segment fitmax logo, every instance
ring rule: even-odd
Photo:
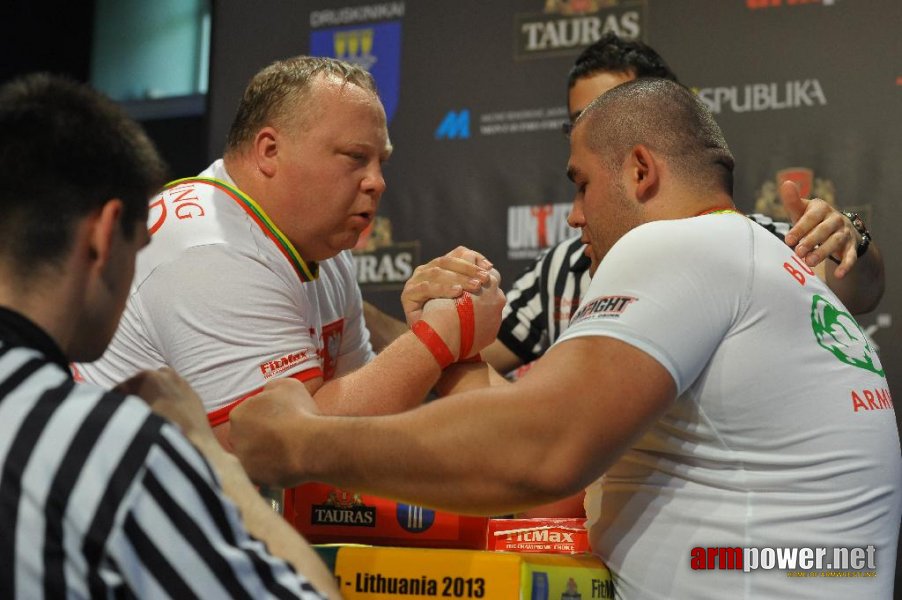
[[[459,111],[452,110],[447,113],[435,131],[435,139],[466,139],[470,138],[470,113],[469,109],[463,109]]]

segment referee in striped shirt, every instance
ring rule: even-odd
[[[0,598],[86,597],[207,598],[322,598],[339,596],[331,575],[306,542],[261,499],[236,460],[222,450],[213,437],[198,398],[186,383],[171,371],[144,372],[111,391],[73,381],[67,364],[99,358],[115,330],[130,287],[136,252],[147,243],[147,199],[166,181],[164,165],[144,133],[115,104],[83,85],[49,75],[31,75],[0,87],[0,358]]]

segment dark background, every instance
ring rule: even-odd
[[[803,167],[813,173],[814,192],[862,213],[883,253],[887,271],[887,291],[878,309],[858,319],[877,345],[892,390],[902,389],[902,280],[899,200],[902,196],[902,1],[882,0],[609,0],[598,2],[601,15],[639,11],[639,37],[659,50],[684,83],[710,98],[715,88],[743,93],[747,86],[776,84],[778,102],[786,102],[785,82],[815,82],[825,101],[798,102],[788,107],[741,111],[726,108],[716,115],[737,158],[736,203],[744,211],[762,210],[756,200],[770,198],[778,170]],[[531,206],[569,203],[573,191],[563,175],[568,145],[557,129],[490,135],[479,126],[509,112],[538,111],[552,120],[565,104],[565,76],[580,47],[560,50],[554,55],[525,56],[518,23],[569,19],[559,10],[544,14],[545,0],[427,2],[407,0],[402,17],[386,20],[400,23],[400,87],[390,131],[396,151],[385,171],[389,186],[380,209],[383,225],[368,253],[393,259],[403,251],[423,262],[460,244],[477,248],[491,258],[509,284],[530,261],[513,255],[511,241],[537,225],[524,218]],[[254,72],[275,59],[309,52],[311,32],[333,29],[358,29],[383,23],[379,20],[311,27],[311,11],[384,3],[355,0],[257,0],[253,2],[214,1],[210,90],[205,114],[142,120],[178,178],[196,173],[217,157],[241,91]],[[89,80],[93,17],[92,2],[47,3],[7,0],[0,23],[0,81],[35,69],[63,73]],[[362,285],[366,298],[399,317],[397,297],[403,281],[387,279]],[[437,139],[436,131],[449,111],[469,111],[469,137]]]

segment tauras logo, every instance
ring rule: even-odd
[[[364,505],[359,494],[335,488],[331,490],[324,504],[311,505],[311,525],[337,525],[375,527],[376,521],[376,508]]]
[[[828,103],[825,93],[818,79],[793,80],[792,81],[748,84],[743,86],[700,88],[695,89],[699,98],[713,114],[718,114],[725,111],[740,113],[822,106]]]
[[[627,39],[638,39],[642,37],[645,18],[645,0],[635,1],[614,2],[608,7],[593,13],[552,15],[544,14],[519,14],[515,16],[516,46],[516,58],[527,58],[567,54],[574,54],[584,47],[596,41],[604,34],[610,32]]]
[[[314,525],[343,525],[354,526],[375,527],[376,515],[376,509],[373,507],[361,506],[357,507],[345,508],[323,505],[312,505],[311,523]]]
[[[367,229],[362,233],[353,251],[358,284],[365,289],[400,289],[412,274],[415,265],[419,264],[420,241],[394,242],[392,238],[392,225],[388,218],[377,216]]]
[[[402,284],[407,281],[413,272],[414,254],[418,252],[418,243],[411,244],[399,244],[392,248],[376,250],[369,254],[357,254],[353,256],[357,266],[357,275],[358,283],[363,286],[372,286],[376,284]]]

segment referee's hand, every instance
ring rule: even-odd
[[[210,427],[201,400],[188,383],[172,369],[166,367],[152,371],[142,371],[118,385],[115,390],[141,397],[151,408],[156,413],[176,424],[189,439],[197,445],[204,445],[210,441],[219,446]]]

